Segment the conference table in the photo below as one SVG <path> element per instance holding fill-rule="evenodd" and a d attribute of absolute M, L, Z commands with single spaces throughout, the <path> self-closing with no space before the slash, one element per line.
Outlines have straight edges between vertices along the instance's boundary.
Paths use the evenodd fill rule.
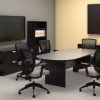
<path fill-rule="evenodd" d="M 74 73 L 75 71 L 77 72 L 78 63 L 76 62 L 80 61 L 78 60 L 84 58 L 89 56 L 89 57 L 96 52 L 94 51 L 96 50 L 86 49 L 75 49 L 71 48 L 73 49 L 69 49 L 57 51 L 44 54 L 39 55 L 37 56 L 38 58 L 46 61 L 47 65 L 46 64 L 46 69 L 50 70 L 50 74 L 46 76 L 45 77 L 45 83 L 47 84 L 54 85 L 62 87 L 66 87 L 66 69 L 71 68 L 69 67 L 73 67 L 73 69 Z"/>

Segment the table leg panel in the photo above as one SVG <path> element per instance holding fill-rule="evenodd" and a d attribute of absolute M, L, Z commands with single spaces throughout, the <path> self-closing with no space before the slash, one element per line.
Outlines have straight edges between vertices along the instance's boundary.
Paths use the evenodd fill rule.
<path fill-rule="evenodd" d="M 66 87 L 66 77 L 65 66 L 65 62 L 63 61 L 58 61 L 60 62 L 56 61 L 47 61 L 47 64 L 46 69 L 50 70 L 50 74 L 45 77 L 45 83 L 47 84 L 59 86 L 64 87 Z"/>

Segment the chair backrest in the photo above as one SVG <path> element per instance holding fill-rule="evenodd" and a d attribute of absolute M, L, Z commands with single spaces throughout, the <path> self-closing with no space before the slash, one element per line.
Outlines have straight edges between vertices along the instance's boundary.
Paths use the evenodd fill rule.
<path fill-rule="evenodd" d="M 96 51 L 94 57 L 94 67 L 96 71 L 100 73 L 100 49 L 99 49 L 97 50 Z"/>
<path fill-rule="evenodd" d="M 21 50 L 24 49 L 24 50 L 28 50 L 28 46 L 27 43 L 17 43 L 16 42 L 15 47 L 17 54 L 17 56 L 18 60 L 22 60 Z"/>
<path fill-rule="evenodd" d="M 51 49 L 50 40 L 41 40 L 39 41 L 39 45 L 41 53 L 41 54 L 45 53 L 49 53 Z"/>
<path fill-rule="evenodd" d="M 35 64 L 35 60 L 33 58 L 32 52 L 30 50 L 28 45 L 26 44 L 28 43 L 16 43 L 15 45 L 16 53 L 17 51 L 18 60 L 22 62 L 21 67 L 22 65 L 21 70 L 24 75 L 28 75 L 29 73 L 33 71 Z"/>
<path fill-rule="evenodd" d="M 23 59 L 22 62 L 22 67 L 23 65 L 22 72 L 26 75 L 27 75 L 33 71 L 35 66 L 35 60 L 34 60 L 32 52 L 30 50 L 26 50 L 22 49 L 21 51 L 21 55 Z"/>
<path fill-rule="evenodd" d="M 86 39 L 82 39 L 82 48 L 91 49 L 95 49 L 96 47 L 97 40 L 95 39 L 84 38 Z"/>

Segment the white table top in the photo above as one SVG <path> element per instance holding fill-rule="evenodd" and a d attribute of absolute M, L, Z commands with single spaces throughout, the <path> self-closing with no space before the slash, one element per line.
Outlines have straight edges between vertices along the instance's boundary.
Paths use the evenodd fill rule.
<path fill-rule="evenodd" d="M 52 52 L 44 54 L 38 55 L 37 57 L 44 60 L 58 60 L 62 61 L 69 60 L 73 60 L 83 57 L 90 55 L 95 53 L 95 50 L 87 49 L 65 49 L 67 50 L 62 50 L 54 52 Z"/>

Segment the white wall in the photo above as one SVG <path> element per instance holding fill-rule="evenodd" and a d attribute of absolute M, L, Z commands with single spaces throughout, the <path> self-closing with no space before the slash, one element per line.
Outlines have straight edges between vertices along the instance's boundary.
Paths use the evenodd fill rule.
<path fill-rule="evenodd" d="M 54 41 L 53 43 L 55 35 L 54 34 L 55 31 L 54 30 L 55 23 L 54 22 L 54 10 L 55 6 L 54 8 L 55 3 L 54 0 L 0 0 L 0 15 L 7 15 L 22 16 L 26 16 L 26 20 L 37 21 L 47 21 L 48 28 L 47 31 L 48 35 L 48 39 L 52 40 L 51 41 L 52 46 L 54 47 Z M 3 44 L 4 46 L 4 43 Z"/>

